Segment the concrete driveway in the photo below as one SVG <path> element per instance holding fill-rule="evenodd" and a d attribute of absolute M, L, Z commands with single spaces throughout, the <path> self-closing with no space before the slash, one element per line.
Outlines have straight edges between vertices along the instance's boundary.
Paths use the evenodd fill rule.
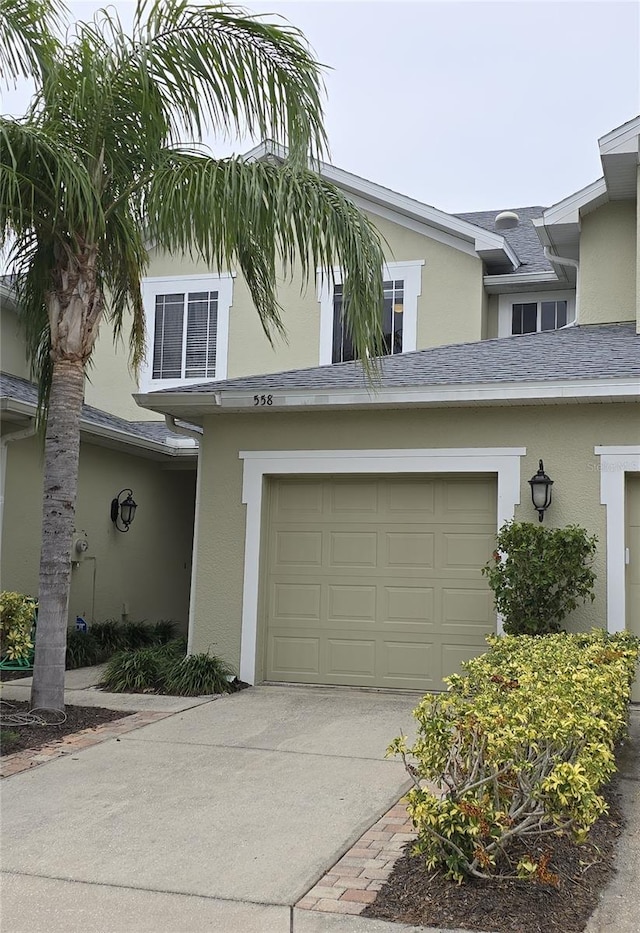
<path fill-rule="evenodd" d="M 259 687 L 178 713 L 154 724 L 5 780 L 2 787 L 3 928 L 12 933 L 121 933 L 200 933 L 289 933 L 294 927 L 292 906 L 345 851 L 409 786 L 401 762 L 383 759 L 386 746 L 401 730 L 411 733 L 416 696 L 361 692 L 347 689 Z M 347 928 L 348 919 L 295 911 L 296 933 Z"/>

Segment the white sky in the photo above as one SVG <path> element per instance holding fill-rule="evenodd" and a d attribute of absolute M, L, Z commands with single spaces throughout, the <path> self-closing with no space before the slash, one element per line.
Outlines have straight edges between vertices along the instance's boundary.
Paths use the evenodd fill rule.
<path fill-rule="evenodd" d="M 635 0 L 502 2 L 443 0 L 439 2 L 299 0 L 245 0 L 244 7 L 258 13 L 280 13 L 303 31 L 320 61 L 332 68 L 327 74 L 326 120 L 333 164 L 450 212 L 553 204 L 602 175 L 596 139 L 640 111 L 640 6 Z M 5 95 L 2 111 L 20 113 L 28 97 L 26 87 Z M 70 2 L 73 16 L 85 19 L 105 3 Z M 124 22 L 131 16 L 131 0 L 115 0 Z M 222 146 L 217 154 L 228 155 L 229 147 Z"/>

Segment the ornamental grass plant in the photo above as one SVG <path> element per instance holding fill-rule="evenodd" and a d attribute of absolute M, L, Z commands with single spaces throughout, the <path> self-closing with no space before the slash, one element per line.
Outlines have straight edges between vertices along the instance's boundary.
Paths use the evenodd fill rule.
<path fill-rule="evenodd" d="M 458 882 L 470 876 L 493 879 L 520 878 L 555 884 L 558 879 L 547 868 L 549 858 L 510 858 L 509 850 L 517 839 L 546 836 L 551 847 L 556 834 L 570 833 L 577 843 L 586 839 L 590 827 L 607 808 L 600 790 L 615 772 L 614 744 L 625 734 L 631 686 L 639 653 L 639 640 L 628 633 L 609 634 L 599 630 L 589 634 L 555 634 L 543 636 L 488 636 L 489 652 L 464 664 L 464 674 L 449 677 L 447 693 L 426 696 L 413 713 L 417 721 L 417 738 L 410 747 L 404 735 L 393 740 L 386 754 L 401 756 L 415 785 L 408 795 L 408 812 L 419 834 L 415 851 L 424 857 L 427 869 L 439 868 Z"/>

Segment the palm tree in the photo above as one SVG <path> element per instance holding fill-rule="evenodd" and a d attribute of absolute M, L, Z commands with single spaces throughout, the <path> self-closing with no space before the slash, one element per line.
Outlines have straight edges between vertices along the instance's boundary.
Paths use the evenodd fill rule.
<path fill-rule="evenodd" d="M 29 350 L 39 382 L 46 423 L 38 627 L 31 703 L 39 707 L 64 709 L 64 669 L 72 539 L 77 488 L 80 419 L 86 370 L 103 317 L 117 334 L 129 330 L 131 366 L 136 367 L 144 355 L 145 338 L 141 283 L 148 262 L 146 244 L 201 256 L 212 268 L 238 267 L 245 278 L 267 335 L 283 331 L 275 284 L 277 272 L 298 263 L 305 279 L 337 264 L 343 269 L 347 313 L 355 345 L 364 362 L 380 348 L 381 269 L 384 252 L 370 222 L 337 190 L 312 169 L 325 150 L 320 69 L 300 32 L 286 24 L 276 26 L 223 5 L 192 7 L 182 0 L 139 0 L 131 35 L 126 34 L 114 11 L 102 11 L 91 24 L 79 24 L 65 45 L 47 30 L 44 42 L 23 26 L 39 11 L 56 9 L 44 0 L 0 0 L 0 59 L 15 75 L 32 70 L 38 86 L 28 113 L 21 119 L 0 118 L 0 197 L 4 239 L 13 238 L 11 260 L 17 278 Z M 220 135 L 269 138 L 288 147 L 289 156 L 283 163 L 214 158 L 199 143 L 208 129 Z M 15 38 L 16 10 L 22 15 L 20 39 Z"/>

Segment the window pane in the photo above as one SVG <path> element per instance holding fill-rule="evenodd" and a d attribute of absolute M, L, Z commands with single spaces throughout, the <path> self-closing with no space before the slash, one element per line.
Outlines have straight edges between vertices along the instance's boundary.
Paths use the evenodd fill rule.
<path fill-rule="evenodd" d="M 404 309 L 403 289 L 404 281 L 384 282 L 383 330 L 384 354 L 390 355 L 402 352 L 403 313 Z"/>
<path fill-rule="evenodd" d="M 512 306 L 512 335 L 518 335 L 537 332 L 537 302 L 531 303 L 514 303 Z"/>
<path fill-rule="evenodd" d="M 382 318 L 383 342 L 383 355 L 389 355 L 402 352 L 403 315 L 404 309 L 404 282 L 400 280 L 383 281 L 383 307 Z M 334 288 L 333 307 L 334 314 L 333 323 L 333 341 L 332 362 L 336 363 L 355 359 L 355 352 L 352 339 L 346 322 L 344 318 L 343 297 L 343 286 L 336 284 Z"/>
<path fill-rule="evenodd" d="M 343 286 L 337 283 L 334 287 L 333 307 L 334 311 L 333 344 L 332 362 L 337 363 L 353 360 L 355 356 L 353 345 L 343 313 Z"/>
<path fill-rule="evenodd" d="M 153 359 L 152 379 L 181 378 L 184 300 L 184 294 L 156 295 L 155 311 Z"/>
<path fill-rule="evenodd" d="M 556 327 L 562 327 L 566 326 L 567 322 L 567 300 L 556 301 Z"/>
<path fill-rule="evenodd" d="M 218 292 L 189 293 L 187 308 L 187 336 L 185 370 L 185 377 L 190 378 L 215 378 L 217 335 Z"/>
<path fill-rule="evenodd" d="M 535 333 L 537 329 L 537 303 L 527 303 L 522 305 L 522 322 L 523 320 L 522 330 L 522 334 Z"/>
<path fill-rule="evenodd" d="M 541 330 L 550 330 L 566 326 L 567 321 L 567 300 L 560 300 L 558 301 L 545 301 L 541 303 Z"/>
<path fill-rule="evenodd" d="M 556 301 L 545 301 L 541 303 L 541 330 L 544 331 L 552 330 L 556 328 Z"/>

